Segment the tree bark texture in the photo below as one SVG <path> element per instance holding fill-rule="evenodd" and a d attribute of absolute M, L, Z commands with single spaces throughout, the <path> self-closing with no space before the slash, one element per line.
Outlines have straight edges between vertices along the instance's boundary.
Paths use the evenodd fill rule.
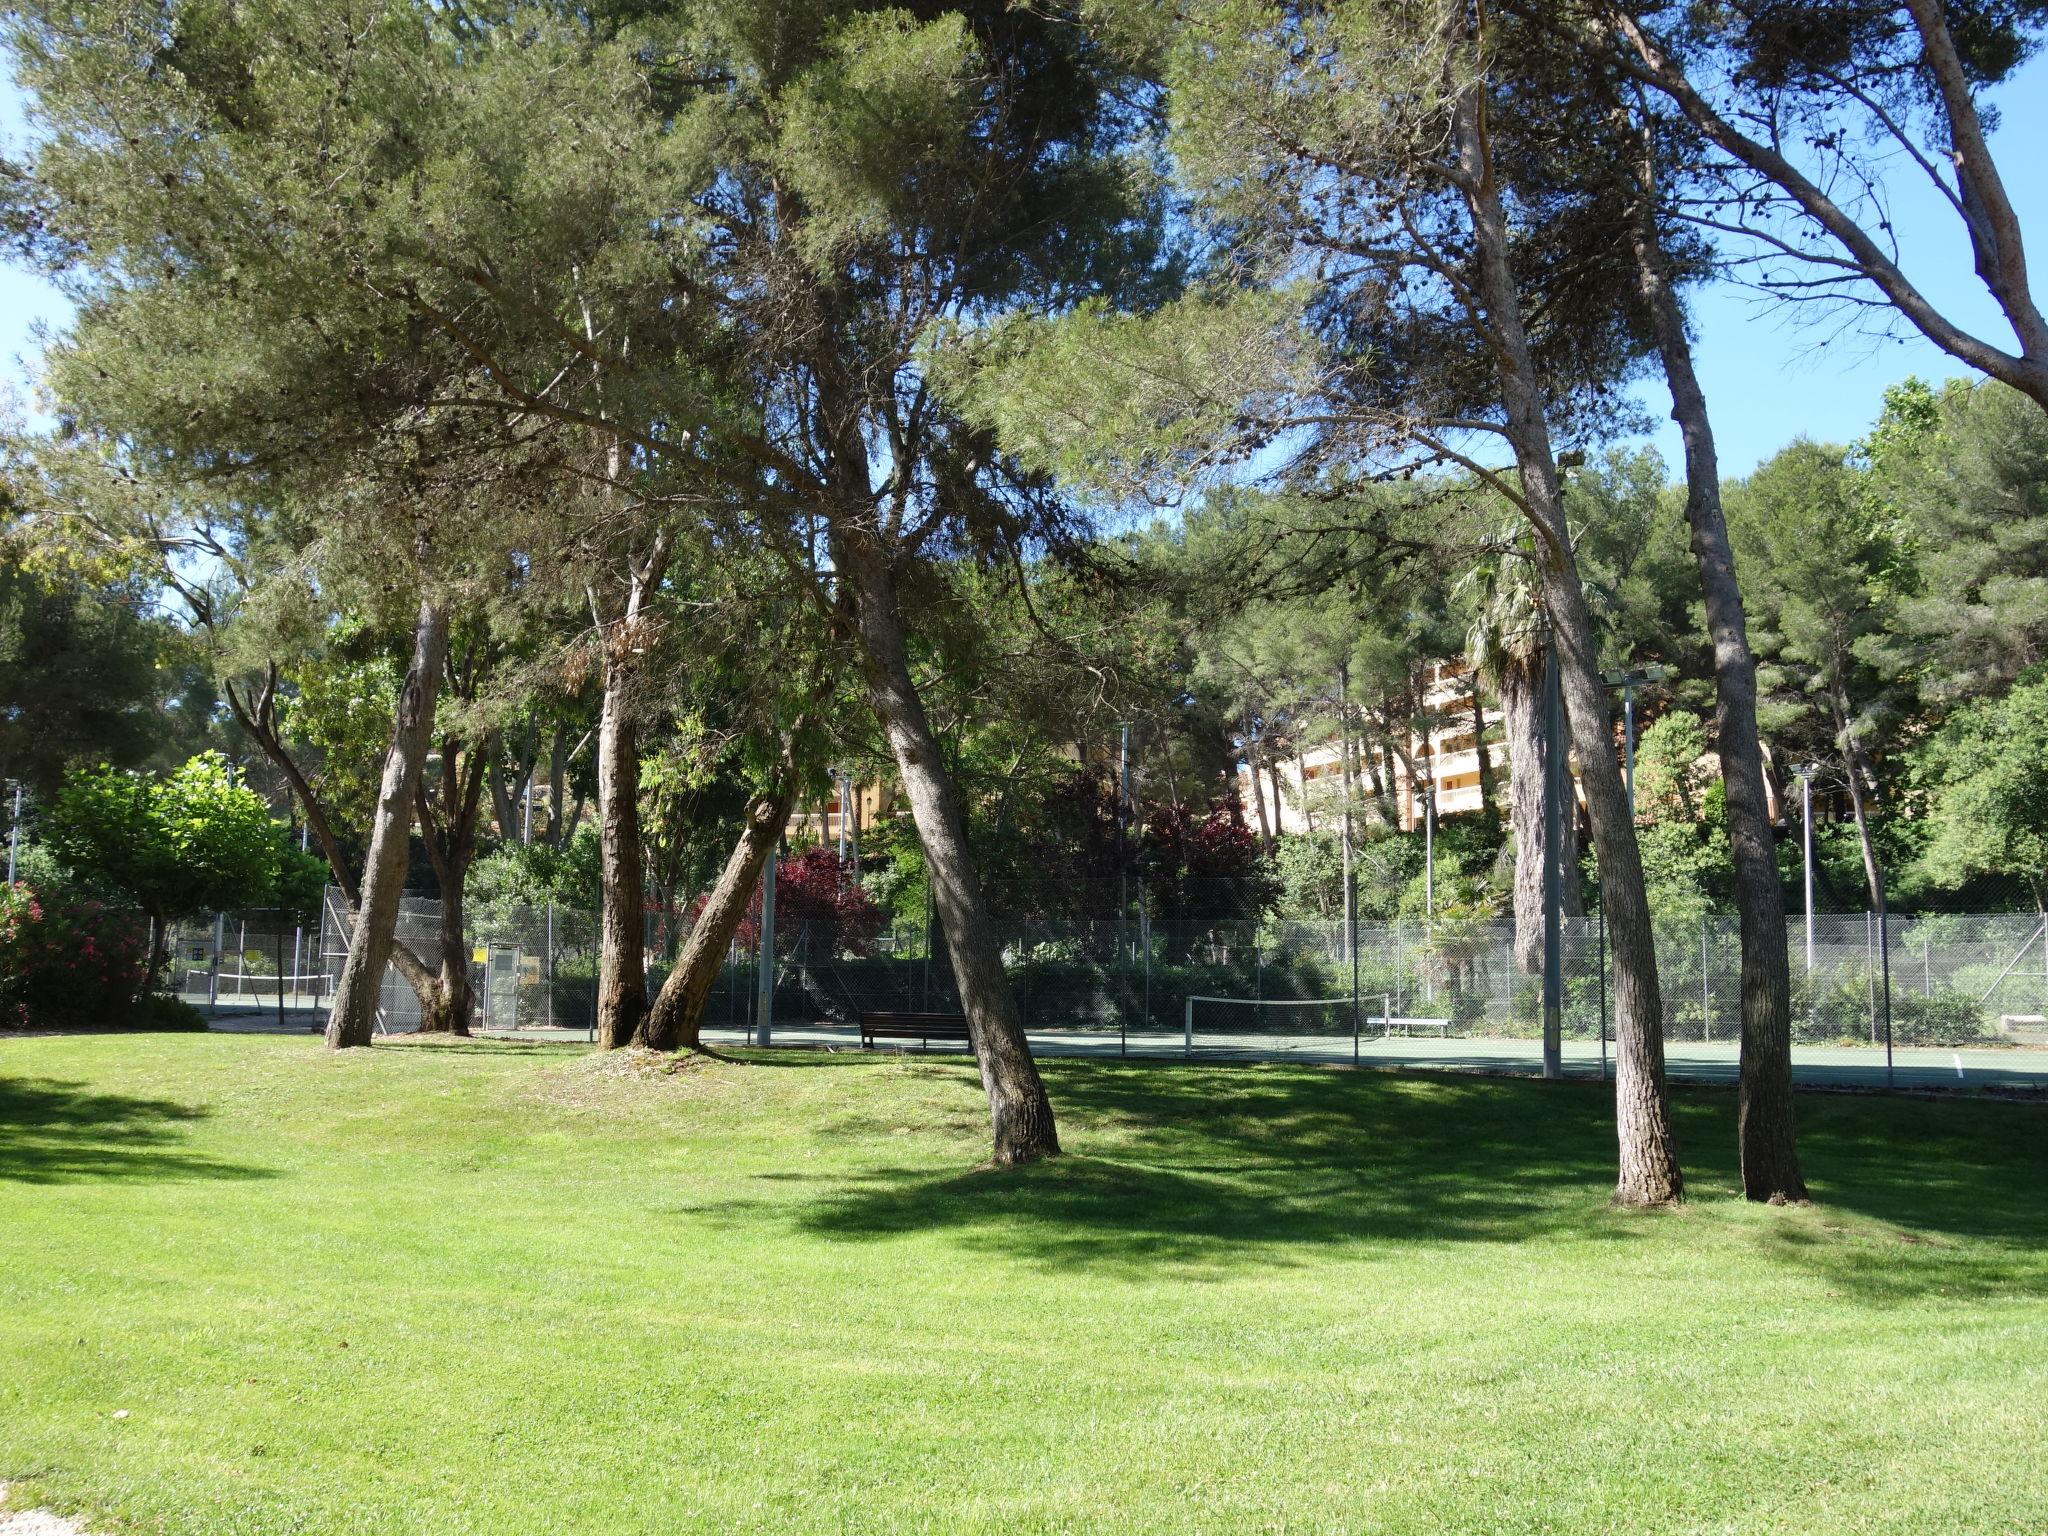
<path fill-rule="evenodd" d="M 994 1163 L 1011 1166 L 1058 1154 L 1059 1146 L 1052 1106 L 1033 1059 L 969 853 L 957 789 L 945 768 L 911 673 L 892 565 L 872 534 L 850 518 L 835 521 L 831 532 L 834 564 L 848 586 L 864 679 L 873 709 L 887 736 L 926 858 L 929 883 L 943 930 L 990 1108 Z"/>
<path fill-rule="evenodd" d="M 383 975 L 391 959 L 396 923 L 407 869 L 409 833 L 449 642 L 446 606 L 431 595 L 422 600 L 416 619 L 414 652 L 401 689 L 374 817 L 361 898 L 354 918 L 350 946 L 340 974 L 326 1030 L 326 1043 L 331 1050 L 363 1046 L 371 1042 Z"/>
<path fill-rule="evenodd" d="M 1647 302 L 1684 447 L 1687 479 L 1686 511 L 1714 656 L 1717 743 L 1722 769 L 1740 929 L 1741 1040 L 1739 1074 L 1738 1140 L 1745 1197 L 1757 1201 L 1807 1199 L 1797 1151 L 1791 1060 L 1791 991 L 1783 899 L 1770 820 L 1757 713 L 1756 668 L 1719 489 L 1717 450 L 1685 323 L 1656 224 L 1654 167 L 1645 143 L 1637 172 L 1642 191 L 1634 240 L 1641 292 Z"/>
<path fill-rule="evenodd" d="M 1609 703 L 1599 669 L 1597 643 L 1571 545 L 1557 464 L 1510 258 L 1510 230 L 1486 140 L 1484 82 L 1463 86 L 1453 112 L 1452 132 L 1460 186 L 1471 216 L 1478 297 L 1501 388 L 1504 434 L 1514 452 L 1524 512 L 1533 526 L 1543 600 L 1558 661 L 1570 734 L 1577 747 L 1601 870 L 1614 975 L 1616 1106 L 1619 1169 L 1614 1198 L 1620 1204 L 1645 1207 L 1681 1200 L 1683 1185 L 1668 1104 L 1662 1034 L 1663 1011 L 1642 862 L 1614 743 Z"/>
<path fill-rule="evenodd" d="M 630 1044 L 645 1024 L 648 1006 L 645 949 L 645 855 L 640 818 L 640 788 L 635 689 L 641 656 L 651 644 L 653 621 L 647 609 L 666 574 L 670 550 L 665 532 L 656 532 L 643 558 L 636 552 L 628 562 L 623 600 L 613 621 L 600 625 L 604 659 L 604 688 L 598 742 L 601 890 L 600 960 L 595 1033 L 599 1046 L 609 1049 Z"/>
<path fill-rule="evenodd" d="M 705 1004 L 763 874 L 778 845 L 796 801 L 798 777 L 787 764 L 775 785 L 748 805 L 744 826 L 633 1043 L 661 1051 L 699 1048 Z"/>
<path fill-rule="evenodd" d="M 436 793 L 430 793 L 423 775 L 417 791 L 417 820 L 440 893 L 438 936 L 438 974 L 428 977 L 428 991 L 422 998 L 421 1031 L 469 1035 L 474 1007 L 465 901 L 467 874 L 475 856 L 485 783 L 491 764 L 487 748 L 467 745 L 452 735 L 442 741 L 440 781 Z M 411 955 L 403 942 L 394 942 L 392 956 Z"/>
<path fill-rule="evenodd" d="M 602 912 L 596 1023 L 597 1044 L 608 1049 L 630 1045 L 643 1025 L 647 1009 L 644 937 L 645 910 L 642 842 L 639 815 L 639 771 L 637 739 L 622 663 L 608 662 L 598 738 L 598 766 Z"/>
<path fill-rule="evenodd" d="M 1481 694 L 1480 680 L 1476 672 L 1471 675 L 1472 697 L 1472 712 L 1478 783 L 1482 816 L 1491 829 L 1498 830 L 1498 795 L 1490 747 L 1487 741 L 1488 722 Z"/>
<path fill-rule="evenodd" d="M 1518 664 L 1505 668 L 1498 684 L 1509 767 L 1510 822 L 1514 844 L 1513 891 L 1513 955 L 1516 968 L 1524 974 L 1540 975 L 1543 965 L 1544 880 L 1543 867 L 1545 844 L 1540 666 L 1535 676 Z"/>

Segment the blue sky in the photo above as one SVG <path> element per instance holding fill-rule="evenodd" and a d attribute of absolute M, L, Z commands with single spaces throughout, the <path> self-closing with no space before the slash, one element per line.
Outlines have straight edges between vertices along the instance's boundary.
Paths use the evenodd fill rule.
<path fill-rule="evenodd" d="M 1916 335 L 1837 337 L 1810 312 L 1770 310 L 1751 291 L 1725 284 L 1696 295 L 1697 362 L 1714 420 L 1724 474 L 1741 475 L 1796 436 L 1845 442 L 1862 434 L 1877 414 L 1884 388 L 1912 374 L 1939 381 L 1968 371 Z M 2011 346 L 2010 332 L 1974 277 L 1966 244 L 1951 210 L 1917 177 L 1900 179 L 1893 196 L 1893 213 L 1907 273 L 1950 315 L 2000 345 Z M 1994 98 L 2003 120 L 1993 143 L 2024 226 L 2034 237 L 2033 267 L 2041 284 L 2048 227 L 2048 55 L 2032 60 Z M 0 377 L 6 388 L 26 395 L 34 366 L 34 327 L 63 325 L 69 310 L 61 296 L 34 274 L 0 265 Z M 1675 473 L 1682 459 L 1661 381 L 1652 378 L 1637 389 L 1645 408 L 1663 424 L 1651 438 Z M 21 104 L 11 85 L 0 85 L 0 140 L 13 149 L 21 142 Z"/>

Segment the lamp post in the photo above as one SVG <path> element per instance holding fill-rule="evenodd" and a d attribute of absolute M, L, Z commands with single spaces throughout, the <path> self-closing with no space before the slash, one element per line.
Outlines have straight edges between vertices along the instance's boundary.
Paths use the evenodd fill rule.
<path fill-rule="evenodd" d="M 1609 688 L 1620 687 L 1623 692 L 1624 716 L 1624 778 L 1630 813 L 1633 821 L 1636 807 L 1633 782 L 1635 759 L 1635 689 L 1639 686 L 1662 681 L 1673 674 L 1668 666 L 1653 663 L 1637 668 L 1611 670 L 1603 673 L 1603 680 Z"/>
<path fill-rule="evenodd" d="M 10 886 L 15 883 L 18 863 L 19 837 L 23 805 L 23 790 L 21 782 L 17 780 L 13 785 L 12 806 L 8 844 L 7 873 L 7 882 Z"/>

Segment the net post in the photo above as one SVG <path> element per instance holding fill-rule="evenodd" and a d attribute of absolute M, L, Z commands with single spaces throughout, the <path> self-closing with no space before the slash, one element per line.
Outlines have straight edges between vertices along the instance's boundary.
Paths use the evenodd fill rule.
<path fill-rule="evenodd" d="M 1184 1056 L 1191 1057 L 1193 1041 L 1193 1022 L 1195 998 L 1189 995 L 1184 1004 Z"/>

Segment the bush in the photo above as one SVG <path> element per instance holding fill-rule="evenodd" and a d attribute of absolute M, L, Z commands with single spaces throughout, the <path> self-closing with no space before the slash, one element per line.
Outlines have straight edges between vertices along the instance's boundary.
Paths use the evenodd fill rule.
<path fill-rule="evenodd" d="M 197 1008 L 180 998 L 163 994 L 146 994 L 133 1002 L 123 1022 L 127 1028 L 146 1031 L 205 1031 L 208 1027 L 206 1019 Z"/>
<path fill-rule="evenodd" d="M 145 962 L 145 936 L 142 920 L 133 914 L 111 910 L 98 902 L 44 898 L 26 885 L 0 886 L 0 1028 L 53 1028 L 117 1025 L 126 1020 L 142 987 Z"/>
<path fill-rule="evenodd" d="M 1972 996 L 1947 988 L 1928 996 L 1895 988 L 1892 995 L 1892 1023 L 1895 1042 L 1925 1045 L 1960 1045 L 1981 1041 L 1990 1034 L 1988 1016 Z"/>

